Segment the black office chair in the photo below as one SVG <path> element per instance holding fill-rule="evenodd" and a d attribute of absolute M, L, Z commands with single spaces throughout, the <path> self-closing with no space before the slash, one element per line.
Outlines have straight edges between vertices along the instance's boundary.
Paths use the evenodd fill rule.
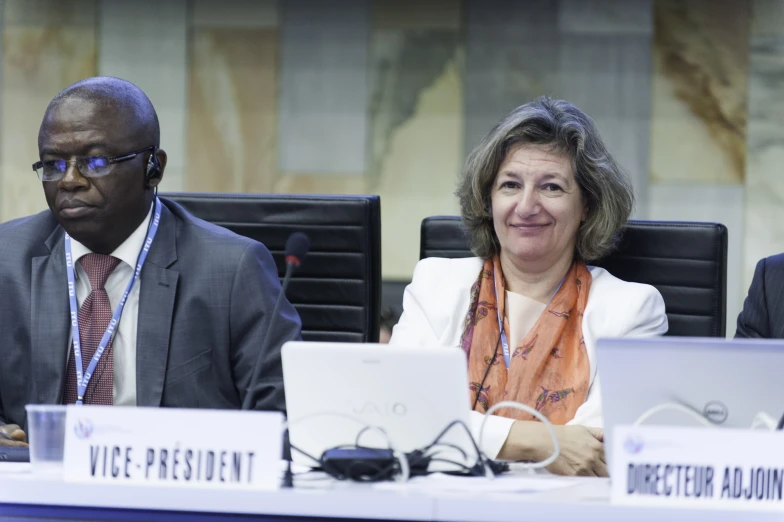
<path fill-rule="evenodd" d="M 669 322 L 668 336 L 724 337 L 726 320 L 726 286 L 728 232 L 724 225 L 711 223 L 642 221 L 630 221 L 624 230 L 618 249 L 602 259 L 591 264 L 607 269 L 614 276 L 626 281 L 649 284 L 657 288 L 663 297 Z M 459 258 L 473 256 L 459 216 L 435 216 L 424 219 L 421 226 L 420 258 L 433 257 Z"/>
<path fill-rule="evenodd" d="M 273 254 L 281 279 L 285 271 L 283 252 L 288 235 L 296 231 L 307 233 L 312 246 L 301 267 L 293 275 L 287 294 L 300 315 L 303 326 L 302 335 L 304 340 L 342 342 L 377 342 L 379 330 L 381 271 L 380 201 L 378 196 L 354 196 L 241 194 L 161 193 L 162 197 L 173 200 L 197 217 L 263 243 Z"/>

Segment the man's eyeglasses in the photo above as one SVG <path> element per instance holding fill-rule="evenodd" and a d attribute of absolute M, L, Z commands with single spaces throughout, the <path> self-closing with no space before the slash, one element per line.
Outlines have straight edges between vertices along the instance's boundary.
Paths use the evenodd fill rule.
<path fill-rule="evenodd" d="M 109 173 L 113 164 L 130 160 L 147 151 L 156 149 L 152 146 L 141 150 L 110 158 L 102 156 L 79 157 L 72 160 L 56 159 L 57 160 L 38 161 L 31 166 L 41 181 L 60 181 L 65 175 L 69 163 L 75 163 L 81 175 L 88 178 L 102 177 Z"/>

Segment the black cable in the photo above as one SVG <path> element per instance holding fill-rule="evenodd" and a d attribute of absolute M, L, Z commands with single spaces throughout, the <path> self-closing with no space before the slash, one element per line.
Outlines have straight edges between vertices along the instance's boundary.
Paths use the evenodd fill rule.
<path fill-rule="evenodd" d="M 489 375 L 489 372 L 492 367 L 497 359 L 498 353 L 498 347 L 501 341 L 502 331 L 499 335 L 497 342 L 495 346 L 494 354 L 488 365 L 485 373 L 478 387 L 475 399 L 472 406 L 472 410 L 475 410 L 480 396 L 483 388 L 484 383 Z"/>
<path fill-rule="evenodd" d="M 422 451 L 426 452 L 435 446 L 440 445 L 440 441 L 446 434 L 450 430 L 456 425 L 460 425 L 466 430 L 474 448 L 477 454 L 481 457 L 481 452 L 473 438 L 470 430 L 464 422 L 460 420 L 455 420 L 450 423 L 447 427 L 443 429 L 441 433 L 436 437 L 432 443 L 425 447 Z"/>
<path fill-rule="evenodd" d="M 294 445 L 290 443 L 289 444 L 289 445 L 291 449 L 296 451 L 313 461 L 320 465 L 321 464 L 321 460 L 314 457 L 308 453 L 300 449 Z"/>
<path fill-rule="evenodd" d="M 433 442 L 422 451 L 425 453 L 430 449 L 438 444 L 441 438 L 443 438 L 450 429 L 456 425 L 462 426 L 465 430 L 477 454 L 477 464 L 483 472 L 486 468 L 494 469 L 489 462 L 489 459 L 485 459 L 474 438 L 468 426 L 462 420 L 455 420 L 450 423 L 435 439 Z"/>
<path fill-rule="evenodd" d="M 784 414 L 783 414 L 779 421 L 777 426 L 776 429 L 778 431 L 782 431 L 780 430 L 784 429 Z"/>
<path fill-rule="evenodd" d="M 435 446 L 442 446 L 450 448 L 457 451 L 458 452 L 462 455 L 463 459 L 468 459 L 468 456 L 464 450 L 458 446 L 453 444 L 445 443 L 440 443 L 436 444 L 432 444 L 428 448 L 428 449 L 434 447 Z M 427 451 L 427 449 L 425 450 L 422 451 Z"/>
<path fill-rule="evenodd" d="M 460 469 L 456 471 L 447 471 L 448 474 L 479 476 L 485 476 L 488 469 L 494 474 L 498 474 L 509 469 L 501 464 L 492 461 L 483 455 L 468 426 L 462 420 L 455 420 L 445 427 L 433 441 L 424 448 L 405 454 L 409 467 L 409 475 L 414 476 L 430 474 L 427 469 L 431 462 L 444 462 Z M 346 463 L 342 466 L 329 458 L 328 452 L 341 449 L 356 450 L 378 450 L 356 444 L 340 445 L 326 450 L 318 459 L 290 443 L 290 449 L 298 452 L 314 462 L 329 476 L 339 481 L 350 480 L 360 482 L 376 482 L 389 479 L 401 471 L 400 460 L 381 459 L 378 463 L 372 459 L 358 459 L 354 462 Z M 456 461 L 439 457 L 440 451 L 428 456 L 429 451 L 440 446 L 447 447 L 459 452 L 468 461 L 468 454 L 459 446 L 449 443 L 442 443 L 441 439 L 456 425 L 461 426 L 466 432 L 477 455 L 477 461 L 472 467 Z M 284 486 L 293 486 L 293 476 L 289 469 L 284 476 Z M 356 443 L 363 434 L 372 427 L 364 427 L 356 437 Z M 391 452 L 391 447 L 385 450 Z"/>
<path fill-rule="evenodd" d="M 377 472 L 372 475 L 368 475 L 364 474 L 360 471 L 356 471 L 356 475 L 351 471 L 354 469 L 360 468 L 360 466 L 366 466 L 366 463 L 355 462 L 348 467 L 347 470 L 346 477 L 359 482 L 376 482 L 389 479 L 398 469 L 398 463 L 396 460 L 394 463 L 384 467 L 376 466 Z"/>
<path fill-rule="evenodd" d="M 448 459 L 440 459 L 434 458 L 429 460 L 432 462 L 439 462 L 446 463 L 462 468 L 463 472 L 469 474 L 474 475 L 474 468 L 465 465 Z M 451 474 L 456 473 L 447 471 L 442 473 Z"/>
<path fill-rule="evenodd" d="M 284 446 L 283 450 L 284 458 L 287 457 L 286 468 L 284 472 L 284 476 L 282 484 L 282 487 L 287 488 L 293 488 L 294 486 L 293 482 L 292 461 L 289 431 L 286 427 L 283 438 Z"/>

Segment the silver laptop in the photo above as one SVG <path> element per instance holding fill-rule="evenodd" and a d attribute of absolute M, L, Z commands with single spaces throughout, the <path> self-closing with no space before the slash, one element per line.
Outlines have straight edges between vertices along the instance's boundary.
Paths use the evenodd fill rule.
<path fill-rule="evenodd" d="M 470 427 L 470 411 L 466 356 L 462 350 L 439 347 L 412 347 L 350 343 L 288 342 L 281 348 L 290 440 L 292 445 L 318 459 L 325 450 L 338 446 L 358 444 L 367 447 L 387 448 L 390 441 L 395 450 L 406 452 L 422 448 L 433 442 L 449 423 L 458 419 Z M 476 453 L 465 430 L 455 426 L 442 442 L 456 445 L 466 452 L 468 460 L 458 459 L 459 453 L 445 448 L 441 456 L 471 464 L 476 461 Z M 293 461 L 313 467 L 314 462 L 292 449 Z M 388 438 L 379 429 L 364 429 L 371 427 L 381 428 Z"/>
<path fill-rule="evenodd" d="M 601 385 L 606 448 L 612 448 L 612 428 L 617 425 L 632 425 L 644 414 L 660 404 L 675 403 L 686 407 L 716 426 L 749 429 L 758 413 L 765 412 L 777 421 L 784 411 L 784 341 L 730 340 L 715 338 L 691 338 L 663 337 L 650 339 L 600 339 L 597 343 L 597 356 Z M 650 415 L 644 424 L 659 425 L 702 426 L 700 420 L 685 412 L 674 410 L 664 410 Z"/>

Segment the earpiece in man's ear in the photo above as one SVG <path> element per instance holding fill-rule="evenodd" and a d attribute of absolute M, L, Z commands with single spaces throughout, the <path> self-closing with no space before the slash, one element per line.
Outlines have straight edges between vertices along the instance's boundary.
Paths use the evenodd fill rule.
<path fill-rule="evenodd" d="M 153 147 L 153 149 L 148 161 L 146 169 L 146 173 L 145 178 L 147 182 L 150 182 L 151 180 L 159 178 L 161 174 L 161 170 L 159 162 L 157 156 L 157 147 Z"/>

